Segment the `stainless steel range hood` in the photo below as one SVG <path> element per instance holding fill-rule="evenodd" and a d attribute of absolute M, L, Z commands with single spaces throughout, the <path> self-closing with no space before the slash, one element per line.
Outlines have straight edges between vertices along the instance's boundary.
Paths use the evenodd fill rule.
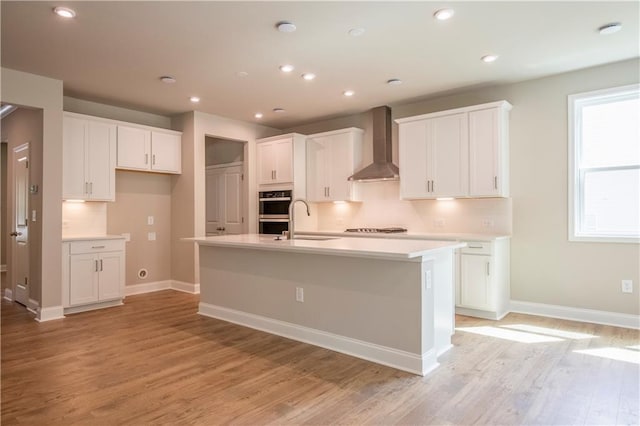
<path fill-rule="evenodd" d="M 373 163 L 367 166 L 348 178 L 351 181 L 369 182 L 373 181 L 394 180 L 399 180 L 399 169 L 392 161 L 391 118 L 391 109 L 387 106 L 381 106 L 372 109 L 373 121 Z"/>

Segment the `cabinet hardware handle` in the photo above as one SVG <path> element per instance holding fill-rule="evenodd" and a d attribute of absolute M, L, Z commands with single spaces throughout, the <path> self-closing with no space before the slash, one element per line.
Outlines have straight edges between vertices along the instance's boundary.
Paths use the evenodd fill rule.
<path fill-rule="evenodd" d="M 330 187 L 327 187 L 327 195 L 330 199 Z"/>
<path fill-rule="evenodd" d="M 106 247 L 103 245 L 101 246 L 92 246 L 92 249 L 103 249 Z"/>
<path fill-rule="evenodd" d="M 431 182 L 431 188 L 432 192 L 435 192 L 435 182 L 433 179 Z"/>
<path fill-rule="evenodd" d="M 426 181 L 427 185 L 427 192 L 430 192 L 430 181 L 428 180 Z"/>
<path fill-rule="evenodd" d="M 148 154 L 145 154 L 145 165 L 149 164 L 148 163 Z"/>
<path fill-rule="evenodd" d="M 88 182 L 85 182 L 84 193 L 88 194 L 89 193 L 88 186 Z"/>
<path fill-rule="evenodd" d="M 480 249 L 484 247 L 481 245 L 468 245 L 468 248 L 476 249 Z"/>
<path fill-rule="evenodd" d="M 152 165 L 155 165 L 156 163 L 156 159 L 155 159 L 156 157 L 154 153 L 152 156 Z"/>
<path fill-rule="evenodd" d="M 497 186 L 497 176 L 494 176 L 494 189 L 498 189 Z"/>
<path fill-rule="evenodd" d="M 273 174 L 274 172 L 274 180 L 277 179 L 277 170 L 274 170 Z"/>
<path fill-rule="evenodd" d="M 95 260 L 95 272 L 98 272 L 98 260 Z"/>
<path fill-rule="evenodd" d="M 488 261 L 486 265 L 486 271 L 488 277 L 490 274 L 490 264 Z"/>
<path fill-rule="evenodd" d="M 92 188 L 93 190 L 93 182 L 90 182 L 89 185 L 90 185 L 90 189 L 89 193 L 91 194 L 93 193 Z"/>
<path fill-rule="evenodd" d="M 103 261 L 104 260 L 100 259 L 100 271 L 103 271 Z"/>

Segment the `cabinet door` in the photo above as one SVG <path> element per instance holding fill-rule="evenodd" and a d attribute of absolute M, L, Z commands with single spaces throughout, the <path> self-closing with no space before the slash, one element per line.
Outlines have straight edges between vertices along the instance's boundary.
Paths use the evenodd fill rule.
<path fill-rule="evenodd" d="M 332 136 L 330 147 L 330 155 L 327 162 L 328 194 L 330 201 L 344 201 L 351 200 L 351 193 L 352 183 L 347 180 L 354 172 L 354 149 L 353 136 L 349 133 Z"/>
<path fill-rule="evenodd" d="M 85 143 L 87 136 L 87 120 L 79 119 L 74 117 L 64 116 L 63 123 L 63 199 L 86 199 L 88 195 L 87 192 L 87 180 L 85 177 L 85 167 L 87 155 L 87 148 Z"/>
<path fill-rule="evenodd" d="M 274 154 L 276 167 L 275 168 L 275 179 L 273 183 L 289 183 L 293 182 L 293 146 L 291 138 L 277 141 L 274 142 Z"/>
<path fill-rule="evenodd" d="M 428 183 L 429 177 L 427 167 L 428 148 L 427 141 L 427 134 L 431 127 L 429 119 L 399 124 L 399 156 L 400 190 L 401 198 L 428 198 L 430 195 L 428 191 Z"/>
<path fill-rule="evenodd" d="M 99 266 L 98 257 L 93 254 L 79 254 L 69 256 L 69 295 L 70 299 L 69 302 L 70 306 L 81 305 L 98 301 L 98 276 Z"/>
<path fill-rule="evenodd" d="M 256 147 L 257 156 L 258 184 L 269 184 L 274 183 L 275 175 L 275 146 L 272 142 L 258 143 Z"/>
<path fill-rule="evenodd" d="M 505 177 L 499 176 L 500 165 L 501 157 L 500 159 L 499 111 L 498 107 L 490 109 L 474 111 L 469 113 L 470 160 L 470 196 L 500 196 L 499 188 L 501 183 L 498 180 Z"/>
<path fill-rule="evenodd" d="M 181 135 L 168 134 L 154 131 L 151 136 L 151 144 L 152 148 L 151 161 L 151 169 L 155 171 L 179 174 L 181 173 Z"/>
<path fill-rule="evenodd" d="M 481 255 L 473 255 L 461 254 L 460 259 L 460 305 L 464 307 L 487 310 L 493 310 L 494 308 L 492 301 L 491 288 L 491 256 Z"/>
<path fill-rule="evenodd" d="M 451 115 L 431 119 L 430 131 L 427 136 L 429 148 L 428 168 L 430 181 L 430 197 L 453 197 L 466 196 L 468 189 L 468 144 L 467 117 L 465 113 Z"/>
<path fill-rule="evenodd" d="M 108 201 L 115 201 L 115 167 L 116 145 L 116 125 L 90 121 L 88 123 L 88 144 L 87 167 L 87 179 L 89 183 L 89 199 L 93 200 Z"/>
<path fill-rule="evenodd" d="M 224 196 L 224 169 L 219 168 L 217 169 L 211 169 L 206 171 L 206 200 L 206 233 L 219 233 L 223 225 L 222 211 Z"/>
<path fill-rule="evenodd" d="M 124 277 L 124 254 L 121 252 L 107 252 L 99 255 L 99 286 L 98 297 L 100 301 L 122 298 L 122 289 Z"/>
<path fill-rule="evenodd" d="M 243 189 L 242 166 L 233 166 L 225 169 L 224 178 L 224 216 L 223 233 L 238 234 L 242 233 L 243 229 L 243 216 L 242 209 Z"/>
<path fill-rule="evenodd" d="M 120 168 L 138 170 L 150 170 L 150 162 L 151 132 L 148 130 L 118 125 L 117 130 L 117 167 Z"/>
<path fill-rule="evenodd" d="M 307 153 L 307 196 L 309 201 L 317 202 L 328 201 L 328 196 L 329 179 L 328 172 L 328 165 L 331 155 L 331 147 L 326 137 L 307 139 L 306 147 Z"/>

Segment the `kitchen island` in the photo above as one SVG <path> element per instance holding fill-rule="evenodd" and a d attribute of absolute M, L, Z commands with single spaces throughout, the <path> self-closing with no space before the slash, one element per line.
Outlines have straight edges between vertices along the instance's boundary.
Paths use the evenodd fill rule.
<path fill-rule="evenodd" d="M 454 324 L 453 271 L 453 251 L 465 244 L 449 241 L 436 241 L 315 237 L 305 236 L 292 240 L 276 240 L 273 235 L 244 234 L 207 237 L 190 239 L 199 243 L 200 289 L 199 313 L 341 352 L 414 373 L 424 375 L 438 366 L 437 357 L 450 348 Z"/>

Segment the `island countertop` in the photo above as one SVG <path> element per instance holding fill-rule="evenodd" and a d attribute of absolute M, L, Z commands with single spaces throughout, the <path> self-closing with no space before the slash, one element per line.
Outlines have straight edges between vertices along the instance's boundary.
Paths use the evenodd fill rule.
<path fill-rule="evenodd" d="M 302 253 L 341 256 L 361 257 L 419 261 L 421 257 L 440 250 L 448 250 L 463 247 L 467 244 L 453 241 L 414 240 L 404 239 L 374 238 L 358 238 L 307 236 L 301 235 L 292 240 L 281 239 L 277 240 L 275 235 L 253 234 L 241 234 L 239 235 L 222 235 L 206 237 L 186 238 L 185 241 L 193 241 L 203 246 L 215 246 Z"/>

